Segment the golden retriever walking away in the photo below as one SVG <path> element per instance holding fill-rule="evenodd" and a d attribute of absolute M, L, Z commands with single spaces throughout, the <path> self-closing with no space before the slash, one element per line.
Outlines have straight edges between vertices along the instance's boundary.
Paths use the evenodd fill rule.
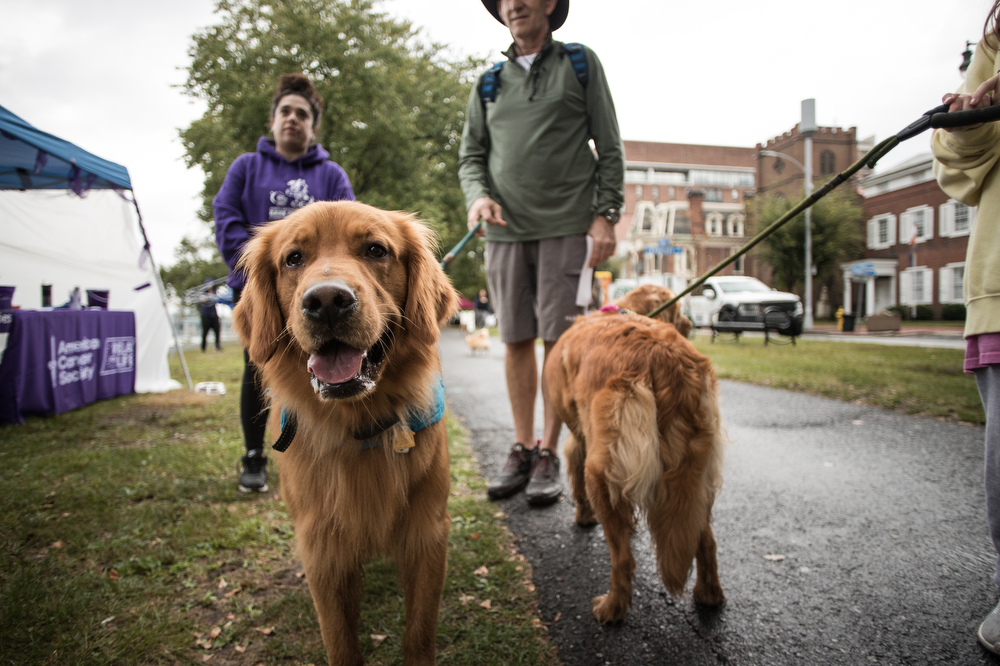
<path fill-rule="evenodd" d="M 693 592 L 696 603 L 716 606 L 725 600 L 717 574 L 716 545 L 711 526 L 711 508 L 721 483 L 722 435 L 717 404 L 717 383 L 709 359 L 699 354 L 674 325 L 644 314 L 674 294 L 661 287 L 644 287 L 618 302 L 621 307 L 640 307 L 642 314 L 599 312 L 580 318 L 557 341 L 544 368 L 550 398 L 571 432 L 565 448 L 578 525 L 602 524 L 611 556 L 612 567 L 610 593 L 593 598 L 593 614 L 602 623 L 623 621 L 631 602 L 635 562 L 629 545 L 636 512 L 645 515 L 655 547 L 659 571 L 669 593 L 682 594 L 693 561 L 697 560 L 697 577 Z M 674 306 L 659 315 L 683 327 L 686 320 Z M 651 293 L 658 300 L 648 307 L 644 300 Z"/>
<path fill-rule="evenodd" d="M 282 422 L 281 493 L 293 519 L 298 550 L 304 566 L 330 664 L 363 664 L 358 640 L 362 566 L 372 556 L 383 554 L 395 557 L 405 598 L 406 626 L 403 648 L 405 664 L 434 664 L 438 609 L 446 572 L 450 476 L 437 343 L 440 323 L 457 307 L 457 296 L 434 257 L 428 229 L 410 217 L 352 202 L 312 203 L 283 220 L 267 225 L 247 246 L 241 262 L 249 280 L 234 313 L 234 325 L 270 391 L 273 420 Z"/>

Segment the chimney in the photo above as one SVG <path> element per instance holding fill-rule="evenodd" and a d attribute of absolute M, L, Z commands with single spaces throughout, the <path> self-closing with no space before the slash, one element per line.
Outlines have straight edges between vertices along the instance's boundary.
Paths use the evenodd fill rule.
<path fill-rule="evenodd" d="M 704 236 L 706 232 L 704 221 L 703 206 L 704 192 L 700 190 L 690 189 L 686 192 L 689 204 L 689 212 L 691 224 L 691 233 L 693 237 Z"/>

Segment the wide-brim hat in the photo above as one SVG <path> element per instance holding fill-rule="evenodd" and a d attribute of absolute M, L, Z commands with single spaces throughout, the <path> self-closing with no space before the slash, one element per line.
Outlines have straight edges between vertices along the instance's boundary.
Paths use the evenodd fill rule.
<path fill-rule="evenodd" d="M 549 17 L 549 25 L 550 31 L 555 31 L 564 24 L 568 14 L 569 0 L 558 0 L 556 5 L 552 13 Z M 506 25 L 499 15 L 498 8 L 498 0 L 482 0 L 482 2 L 487 9 L 501 24 Z"/>

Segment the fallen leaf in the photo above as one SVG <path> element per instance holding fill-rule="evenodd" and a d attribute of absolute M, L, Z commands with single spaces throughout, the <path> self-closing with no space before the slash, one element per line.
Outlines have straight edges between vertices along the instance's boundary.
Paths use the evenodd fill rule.
<path fill-rule="evenodd" d="M 231 621 L 229 621 L 223 625 L 223 629 L 228 629 L 234 623 Z"/>
<path fill-rule="evenodd" d="M 218 589 L 220 590 L 225 589 L 228 585 L 227 581 L 223 578 L 220 578 L 218 585 Z"/>
<path fill-rule="evenodd" d="M 209 636 L 213 639 L 218 637 L 222 632 L 222 628 L 218 626 L 216 626 L 209 632 Z"/>
<path fill-rule="evenodd" d="M 56 492 L 54 491 L 52 491 L 45 496 L 48 498 L 54 497 L 56 496 Z"/>
<path fill-rule="evenodd" d="M 62 515 L 62 517 L 69 517 L 71 514 L 68 512 L 64 512 Z"/>
<path fill-rule="evenodd" d="M 524 584 L 529 592 L 533 593 L 536 589 L 535 585 L 529 581 L 525 581 L 521 584 Z"/>
<path fill-rule="evenodd" d="M 118 580 L 120 579 L 120 575 L 118 571 L 116 569 L 112 568 L 108 573 L 108 575 L 109 579 L 114 580 Z"/>
<path fill-rule="evenodd" d="M 101 621 L 101 625 L 103 626 L 113 621 L 115 618 L 114 616 L 110 616 Z"/>
<path fill-rule="evenodd" d="M 242 588 L 238 587 L 224 594 L 224 598 L 230 598 L 238 594 L 242 591 Z"/>
<path fill-rule="evenodd" d="M 473 540 L 477 540 L 479 539 L 481 535 L 479 533 L 475 533 L 470 536 L 470 538 Z"/>
<path fill-rule="evenodd" d="M 202 658 L 202 662 L 204 663 L 209 661 L 214 656 L 210 654 L 207 655 L 204 655 Z"/>
<path fill-rule="evenodd" d="M 543 625 L 540 619 L 541 618 L 533 617 L 531 620 L 531 625 L 532 623 L 533 628 L 538 629 L 542 627 Z"/>
<path fill-rule="evenodd" d="M 258 627 L 254 630 L 265 635 L 271 635 L 274 631 L 274 627 Z"/>
<path fill-rule="evenodd" d="M 231 621 L 236 619 L 236 618 L 235 614 L 231 613 L 229 613 L 228 615 L 227 613 L 226 619 Z"/>
<path fill-rule="evenodd" d="M 516 566 L 515 567 L 515 571 L 519 572 L 523 571 L 523 566 L 519 565 L 518 565 Z"/>
<path fill-rule="evenodd" d="M 557 614 L 553 620 L 553 623 L 559 621 L 561 617 L 561 611 L 557 613 Z"/>
<path fill-rule="evenodd" d="M 460 594 L 459 601 L 464 606 L 470 601 L 474 600 L 475 597 L 472 595 Z"/>
<path fill-rule="evenodd" d="M 239 645 L 234 648 L 237 653 L 241 654 L 245 653 L 247 647 L 243 646 L 239 646 Z"/>
<path fill-rule="evenodd" d="M 370 638 L 374 647 L 376 648 L 380 646 L 388 637 L 387 635 L 377 634 L 371 634 Z"/>
<path fill-rule="evenodd" d="M 53 543 L 52 543 L 50 547 L 60 549 L 58 548 L 63 548 L 64 543 L 60 540 L 58 540 Z"/>
<path fill-rule="evenodd" d="M 202 648 L 207 650 L 212 648 L 213 644 L 211 640 L 206 640 L 202 641 L 196 641 L 196 645 Z"/>
<path fill-rule="evenodd" d="M 493 514 L 494 519 L 495 518 L 504 518 L 506 517 L 503 511 L 499 511 Z"/>
<path fill-rule="evenodd" d="M 766 560 L 777 562 L 785 560 L 785 556 L 781 554 L 770 553 L 764 556 Z"/>
<path fill-rule="evenodd" d="M 484 565 L 474 571 L 473 574 L 479 576 L 487 576 L 488 574 L 488 568 Z"/>
<path fill-rule="evenodd" d="M 488 610 L 492 608 L 491 604 L 491 600 L 488 599 L 478 605 L 482 606 L 481 607 Z"/>

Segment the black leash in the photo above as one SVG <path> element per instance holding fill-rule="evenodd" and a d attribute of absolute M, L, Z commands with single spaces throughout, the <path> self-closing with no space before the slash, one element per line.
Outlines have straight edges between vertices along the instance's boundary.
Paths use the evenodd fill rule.
<path fill-rule="evenodd" d="M 918 135 L 928 129 L 958 127 L 1000 120 L 1000 104 L 980 109 L 953 112 L 947 113 L 948 105 L 940 105 L 926 112 L 922 116 L 895 135 L 884 140 L 872 148 L 859 160 L 844 171 L 838 174 L 809 196 L 801 201 L 784 215 L 757 234 L 736 253 L 721 262 L 690 284 L 672 299 L 662 304 L 646 315 L 650 317 L 654 317 L 700 286 L 707 280 L 738 259 L 801 212 L 810 207 L 865 166 L 873 169 L 878 161 L 903 141 Z"/>

